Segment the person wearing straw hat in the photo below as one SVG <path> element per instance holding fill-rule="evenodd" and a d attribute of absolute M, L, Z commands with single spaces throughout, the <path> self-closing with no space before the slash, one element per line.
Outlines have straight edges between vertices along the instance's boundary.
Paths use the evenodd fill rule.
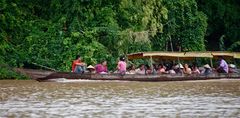
<path fill-rule="evenodd" d="M 212 73 L 212 70 L 210 66 L 208 65 L 210 64 L 206 64 L 202 67 L 204 67 L 204 70 L 202 72 L 203 75 L 208 75 Z"/>
<path fill-rule="evenodd" d="M 87 69 L 89 72 L 90 73 L 95 73 L 95 68 L 91 65 L 90 64 L 87 68 Z"/>
<path fill-rule="evenodd" d="M 229 73 L 239 73 L 237 70 L 236 65 L 232 64 L 229 64 Z"/>
<path fill-rule="evenodd" d="M 182 75 L 183 74 L 183 70 L 184 68 L 180 62 L 179 64 L 177 64 L 174 68 L 174 69 L 177 75 L 178 74 Z"/>

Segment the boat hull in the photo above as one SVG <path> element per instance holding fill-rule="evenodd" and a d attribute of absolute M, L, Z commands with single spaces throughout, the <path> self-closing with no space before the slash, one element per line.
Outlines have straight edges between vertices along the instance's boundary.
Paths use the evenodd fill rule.
<path fill-rule="evenodd" d="M 210 75 L 204 76 L 206 75 L 172 75 L 168 74 L 154 75 L 148 75 L 128 74 L 123 75 L 117 74 L 92 74 L 88 73 L 82 74 L 70 72 L 60 72 L 48 71 L 32 69 L 15 69 L 16 71 L 26 75 L 27 76 L 31 78 L 40 82 L 58 82 L 59 80 L 63 80 L 63 77 L 66 81 L 67 80 L 74 82 L 77 80 L 107 80 L 112 81 L 116 80 L 121 81 L 132 81 L 151 82 L 170 81 L 182 81 L 197 80 L 201 80 L 220 79 L 225 79 L 229 78 L 234 79 L 240 78 L 240 74 L 238 73 L 225 74 L 221 74 L 215 73 Z"/>
<path fill-rule="evenodd" d="M 57 72 L 59 73 L 54 73 L 44 78 L 38 78 L 37 80 L 41 82 L 46 81 L 44 82 L 49 81 L 57 80 L 57 78 L 61 79 L 62 78 L 66 78 L 66 79 L 75 81 L 76 80 L 107 80 L 130 81 L 135 81 L 150 82 L 167 81 L 179 81 L 198 80 L 206 80 L 213 79 L 232 78 L 239 78 L 240 76 L 236 74 L 214 74 L 206 76 L 202 75 L 166 75 L 168 74 L 162 75 L 146 75 L 128 74 L 124 75 L 116 74 L 81 74 L 75 73 Z"/>

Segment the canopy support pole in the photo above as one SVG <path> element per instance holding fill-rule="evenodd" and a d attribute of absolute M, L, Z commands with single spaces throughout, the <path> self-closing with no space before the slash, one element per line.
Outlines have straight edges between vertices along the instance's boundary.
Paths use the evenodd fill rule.
<path fill-rule="evenodd" d="M 171 36 L 172 35 L 167 35 L 169 36 L 170 44 L 171 52 L 174 52 L 173 47 Z M 172 63 L 175 64 L 175 60 L 173 60 Z"/>
<path fill-rule="evenodd" d="M 151 55 L 150 57 L 150 66 L 153 71 L 153 59 Z"/>
<path fill-rule="evenodd" d="M 210 59 L 210 64 L 213 69 L 213 62 L 211 57 Z"/>

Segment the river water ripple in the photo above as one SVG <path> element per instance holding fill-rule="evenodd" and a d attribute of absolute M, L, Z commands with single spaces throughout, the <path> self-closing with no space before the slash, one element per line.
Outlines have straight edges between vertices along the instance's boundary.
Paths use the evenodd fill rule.
<path fill-rule="evenodd" d="M 197 81 L 181 82 L 103 82 L 90 82 L 68 83 L 61 83 L 39 82 L 28 80 L 21 81 L 11 80 L 0 80 L 0 117 L 19 117 L 21 118 L 32 117 L 36 118 L 41 117 L 54 117 L 58 118 L 65 117 L 73 118 L 86 117 L 100 117 L 104 118 L 121 117 L 176 117 L 180 118 L 193 117 L 228 117 L 240 117 L 240 80 Z"/>

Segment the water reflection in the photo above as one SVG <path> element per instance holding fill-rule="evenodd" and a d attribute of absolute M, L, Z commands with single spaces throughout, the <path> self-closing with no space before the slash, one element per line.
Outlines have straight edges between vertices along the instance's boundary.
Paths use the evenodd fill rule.
<path fill-rule="evenodd" d="M 14 81 L 4 80 L 0 82 L 0 91 L 1 95 L 0 100 L 0 117 L 105 117 L 144 117 L 142 116 L 149 117 L 240 117 L 240 80 L 232 80 L 210 81 L 206 82 L 202 81 L 188 82 L 162 82 L 158 83 L 144 82 L 93 82 L 71 83 L 41 83 L 34 81 Z"/>

